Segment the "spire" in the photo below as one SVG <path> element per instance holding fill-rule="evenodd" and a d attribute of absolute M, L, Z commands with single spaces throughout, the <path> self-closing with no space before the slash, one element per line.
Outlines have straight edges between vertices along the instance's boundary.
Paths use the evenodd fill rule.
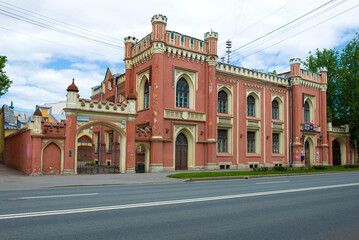
<path fill-rule="evenodd" d="M 68 86 L 67 91 L 70 92 L 79 92 L 78 88 L 77 87 L 74 82 L 74 78 L 73 77 L 72 84 Z"/>

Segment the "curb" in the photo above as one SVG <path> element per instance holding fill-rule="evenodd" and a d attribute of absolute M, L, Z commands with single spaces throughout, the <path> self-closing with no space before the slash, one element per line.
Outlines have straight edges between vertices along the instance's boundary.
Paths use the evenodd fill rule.
<path fill-rule="evenodd" d="M 202 181 L 221 180 L 230 180 L 243 179 L 260 178 L 273 177 L 292 176 L 311 175 L 330 174 L 338 173 L 353 172 L 359 172 L 359 171 L 335 171 L 331 172 L 322 172 L 302 173 L 282 174 L 278 174 L 258 175 L 249 175 L 237 176 L 217 177 L 212 177 L 194 178 L 190 178 L 185 180 L 185 182 L 193 182 Z"/>

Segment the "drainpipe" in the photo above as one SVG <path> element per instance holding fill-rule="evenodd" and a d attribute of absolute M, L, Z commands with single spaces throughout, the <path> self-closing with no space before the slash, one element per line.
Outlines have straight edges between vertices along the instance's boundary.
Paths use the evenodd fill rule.
<path fill-rule="evenodd" d="M 289 155 L 290 159 L 289 163 L 290 161 L 290 168 L 292 168 L 292 140 L 293 128 L 292 124 L 293 126 L 292 120 L 293 122 L 293 116 L 292 103 L 293 99 L 291 98 L 293 98 L 292 93 L 292 79 L 289 79 L 290 83 L 290 153 Z"/>
<path fill-rule="evenodd" d="M 98 162 L 100 165 L 101 161 L 101 145 L 102 145 L 101 141 L 102 137 L 101 139 L 102 135 L 102 125 L 100 125 L 99 141 L 98 142 L 98 156 L 99 154 Z M 102 82 L 101 85 L 101 89 L 100 87 L 101 91 L 101 102 L 103 98 L 102 87 Z"/>
<path fill-rule="evenodd" d="M 113 165 L 115 165 L 115 158 L 116 160 L 115 155 L 116 139 L 116 131 L 113 131 Z M 115 102 L 114 102 L 116 105 L 117 101 L 117 77 L 114 78 L 115 92 Z"/>

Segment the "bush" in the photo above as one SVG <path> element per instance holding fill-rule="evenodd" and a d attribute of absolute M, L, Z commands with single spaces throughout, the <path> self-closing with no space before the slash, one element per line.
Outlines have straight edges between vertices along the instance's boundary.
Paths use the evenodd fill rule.
<path fill-rule="evenodd" d="M 343 166 L 345 167 L 343 168 L 359 168 L 359 164 L 347 164 Z"/>
<path fill-rule="evenodd" d="M 91 162 L 89 162 L 84 165 L 86 166 L 95 166 L 95 163 Z"/>
<path fill-rule="evenodd" d="M 330 168 L 328 166 L 320 165 L 315 165 L 311 167 L 313 168 L 312 169 L 318 170 L 322 170 Z"/>
<path fill-rule="evenodd" d="M 257 167 L 252 169 L 254 170 L 252 171 L 259 172 L 265 172 L 269 170 L 269 168 L 267 167 Z"/>
<path fill-rule="evenodd" d="M 281 166 L 275 166 L 271 169 L 274 171 L 286 171 L 289 169 L 287 167 Z"/>

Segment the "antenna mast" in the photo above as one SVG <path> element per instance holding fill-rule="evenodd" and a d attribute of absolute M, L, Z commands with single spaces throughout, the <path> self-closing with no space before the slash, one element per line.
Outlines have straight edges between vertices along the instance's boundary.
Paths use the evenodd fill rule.
<path fill-rule="evenodd" d="M 226 50 L 227 56 L 227 63 L 230 64 L 230 56 L 232 44 L 232 43 L 228 38 L 228 41 L 226 41 L 226 45 L 227 51 Z"/>

